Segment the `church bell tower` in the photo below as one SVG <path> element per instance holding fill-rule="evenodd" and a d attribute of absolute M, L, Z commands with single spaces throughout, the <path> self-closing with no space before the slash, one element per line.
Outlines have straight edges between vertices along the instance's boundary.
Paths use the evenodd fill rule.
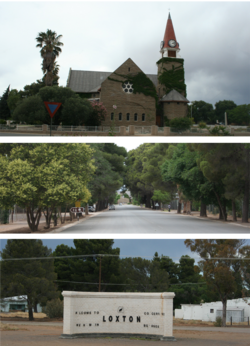
<path fill-rule="evenodd" d="M 158 123 L 164 124 L 168 124 L 169 121 L 175 118 L 181 118 L 186 117 L 188 112 L 187 105 L 189 102 L 186 98 L 186 87 L 184 75 L 184 60 L 179 56 L 180 49 L 176 37 L 171 17 L 169 13 L 165 31 L 163 40 L 160 46 L 161 59 L 157 62 L 158 68 L 158 80 L 157 91 L 162 110 L 160 122 L 158 119 Z"/>
<path fill-rule="evenodd" d="M 180 57 L 178 53 L 180 52 L 179 44 L 176 39 L 176 38 L 172 21 L 170 14 L 170 12 L 168 18 L 163 40 L 161 43 L 160 47 L 161 49 L 160 53 L 162 54 L 162 57 L 171 57 L 176 58 Z"/>

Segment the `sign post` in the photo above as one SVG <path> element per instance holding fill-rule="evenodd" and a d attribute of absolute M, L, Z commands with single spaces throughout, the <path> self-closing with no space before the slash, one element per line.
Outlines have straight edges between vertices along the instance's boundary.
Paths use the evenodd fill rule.
<path fill-rule="evenodd" d="M 51 118 L 50 131 L 50 135 L 51 137 L 52 125 L 52 119 L 60 107 L 62 103 L 50 102 L 44 101 L 45 106 L 48 111 Z"/>

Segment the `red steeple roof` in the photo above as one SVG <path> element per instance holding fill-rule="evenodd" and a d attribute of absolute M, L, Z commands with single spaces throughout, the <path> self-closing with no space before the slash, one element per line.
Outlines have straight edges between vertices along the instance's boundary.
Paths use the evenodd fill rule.
<path fill-rule="evenodd" d="M 168 20 L 167 23 L 164 37 L 163 42 L 164 40 L 164 47 L 162 48 L 171 48 L 168 44 L 169 40 L 173 39 L 174 40 L 177 42 L 175 35 L 175 34 L 171 17 L 169 12 Z M 179 45 L 178 42 L 174 48 L 179 49 Z"/>

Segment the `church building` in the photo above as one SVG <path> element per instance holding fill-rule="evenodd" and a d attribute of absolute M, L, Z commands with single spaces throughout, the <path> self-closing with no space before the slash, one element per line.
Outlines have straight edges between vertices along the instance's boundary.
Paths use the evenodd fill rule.
<path fill-rule="evenodd" d="M 153 125 L 164 126 L 170 119 L 185 117 L 188 111 L 187 104 L 189 102 L 186 97 L 186 88 L 184 76 L 184 61 L 179 55 L 180 48 L 176 38 L 171 17 L 169 13 L 163 41 L 161 41 L 160 47 L 161 59 L 157 62 L 158 74 L 145 74 L 136 64 L 133 60 L 129 58 L 113 72 L 85 71 L 74 70 L 70 69 L 67 82 L 67 86 L 80 95 L 81 97 L 102 102 L 107 110 L 107 116 L 102 125 L 126 126 L 130 125 L 143 126 L 149 126 Z"/>

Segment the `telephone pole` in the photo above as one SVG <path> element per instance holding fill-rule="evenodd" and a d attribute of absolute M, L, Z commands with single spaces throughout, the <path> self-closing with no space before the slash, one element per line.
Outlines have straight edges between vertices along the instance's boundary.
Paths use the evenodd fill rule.
<path fill-rule="evenodd" d="M 101 256 L 100 256 L 99 271 L 99 288 L 98 292 L 101 292 Z"/>

